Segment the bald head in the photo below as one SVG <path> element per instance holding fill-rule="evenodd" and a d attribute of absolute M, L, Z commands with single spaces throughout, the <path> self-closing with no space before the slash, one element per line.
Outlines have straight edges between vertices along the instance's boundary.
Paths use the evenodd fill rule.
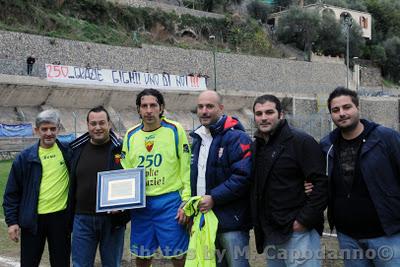
<path fill-rule="evenodd" d="M 211 99 L 216 101 L 216 103 L 221 104 L 222 104 L 222 96 L 218 93 L 215 91 L 211 90 L 208 90 L 201 92 L 198 98 L 198 99 L 202 98 L 206 98 Z"/>
<path fill-rule="evenodd" d="M 208 127 L 218 121 L 219 118 L 223 115 L 223 111 L 224 107 L 222 103 L 222 97 L 216 91 L 208 90 L 201 93 L 198 98 L 197 103 L 197 114 L 199 118 L 200 122 L 203 126 Z"/>

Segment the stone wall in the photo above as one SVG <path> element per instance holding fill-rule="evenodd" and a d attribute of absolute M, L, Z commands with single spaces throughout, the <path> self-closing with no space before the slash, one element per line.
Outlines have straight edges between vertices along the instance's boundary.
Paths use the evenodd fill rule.
<path fill-rule="evenodd" d="M 362 97 L 360 100 L 360 108 L 362 117 L 379 123 L 383 125 L 394 129 L 399 130 L 399 106 L 398 97 Z"/>
<path fill-rule="evenodd" d="M 311 57 L 311 61 L 314 62 L 324 63 L 333 64 L 345 64 L 345 59 L 338 56 L 335 57 L 319 55 L 312 53 Z"/>
<path fill-rule="evenodd" d="M 369 66 L 360 66 L 360 85 L 364 87 L 377 87 L 382 86 L 382 81 L 381 70 L 379 67 Z"/>
<path fill-rule="evenodd" d="M 17 74 L 26 71 L 26 58 L 30 55 L 34 55 L 37 59 L 35 65 L 39 66 L 39 75 L 45 78 L 45 71 L 44 64 L 59 61 L 62 65 L 83 66 L 89 64 L 93 67 L 127 70 L 135 70 L 145 72 L 179 74 L 200 73 L 210 76 L 208 87 L 214 88 L 214 78 L 213 53 L 209 51 L 187 49 L 150 45 L 143 45 L 143 48 L 136 48 L 113 46 L 53 38 L 20 33 L 0 31 L 0 73 Z M 217 90 L 222 92 L 239 93 L 253 91 L 261 93 L 274 92 L 285 94 L 311 95 L 330 92 L 334 88 L 341 85 L 345 85 L 346 75 L 346 65 L 308 62 L 234 54 L 216 52 Z M 1 62 L 9 62 L 5 64 Z"/>

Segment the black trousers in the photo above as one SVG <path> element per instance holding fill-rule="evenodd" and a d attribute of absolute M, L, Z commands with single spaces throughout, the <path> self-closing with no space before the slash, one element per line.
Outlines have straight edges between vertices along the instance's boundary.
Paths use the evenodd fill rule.
<path fill-rule="evenodd" d="M 33 66 L 33 64 L 28 63 L 27 66 L 27 74 L 30 75 L 32 74 Z"/>
<path fill-rule="evenodd" d="M 34 267 L 39 266 L 43 252 L 46 240 L 47 238 L 51 267 L 70 267 L 71 238 L 67 213 L 63 211 L 53 213 L 38 215 L 38 226 L 37 233 L 33 234 L 27 230 L 21 229 L 21 267 Z"/>

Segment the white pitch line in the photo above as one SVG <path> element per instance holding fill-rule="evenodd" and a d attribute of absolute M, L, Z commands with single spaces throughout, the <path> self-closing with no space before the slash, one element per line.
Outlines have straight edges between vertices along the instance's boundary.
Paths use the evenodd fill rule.
<path fill-rule="evenodd" d="M 4 266 L 11 267 L 20 267 L 20 265 L 19 261 L 15 261 L 15 259 L 13 258 L 4 257 L 0 256 L 0 262 L 3 267 L 4 265 L 2 264 L 7 264 Z"/>

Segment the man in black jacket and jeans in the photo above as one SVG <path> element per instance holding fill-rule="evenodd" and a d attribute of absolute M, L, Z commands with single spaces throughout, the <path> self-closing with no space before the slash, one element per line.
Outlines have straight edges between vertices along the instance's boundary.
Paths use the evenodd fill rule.
<path fill-rule="evenodd" d="M 323 228 L 323 212 L 327 204 L 327 196 L 328 188 L 323 155 L 318 144 L 312 137 L 305 133 L 289 126 L 283 115 L 281 104 L 278 98 L 272 95 L 263 95 L 256 99 L 253 106 L 254 118 L 257 129 L 253 146 L 253 184 L 251 196 L 252 200 L 252 209 L 257 249 L 260 254 L 264 250 L 267 255 L 268 267 L 283 266 L 320 266 L 321 262 L 319 258 L 320 238 Z M 314 187 L 310 194 L 306 195 L 303 185 L 305 181 L 312 181 Z"/>

